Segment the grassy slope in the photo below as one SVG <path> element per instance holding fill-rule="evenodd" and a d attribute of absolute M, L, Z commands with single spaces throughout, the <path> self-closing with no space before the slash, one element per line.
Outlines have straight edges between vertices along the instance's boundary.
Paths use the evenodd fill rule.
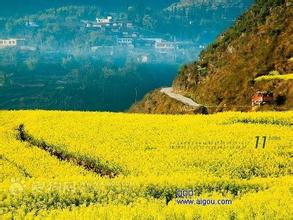
<path fill-rule="evenodd" d="M 169 97 L 165 94 L 162 94 L 158 89 L 146 95 L 143 100 L 132 105 L 129 111 L 131 112 L 140 113 L 161 114 L 194 114 L 201 113 L 205 114 L 207 112 L 206 108 L 202 107 L 200 107 L 196 109 L 192 107 L 190 107 L 176 100 Z"/>

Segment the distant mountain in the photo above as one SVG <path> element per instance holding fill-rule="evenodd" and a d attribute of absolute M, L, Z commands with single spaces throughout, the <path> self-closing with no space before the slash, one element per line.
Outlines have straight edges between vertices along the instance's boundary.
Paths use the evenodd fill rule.
<path fill-rule="evenodd" d="M 287 110 L 293 108 L 293 51 L 292 47 L 293 41 L 292 37 L 293 29 L 293 6 L 290 0 L 257 0 L 253 7 L 239 18 L 233 26 L 219 36 L 215 42 L 202 52 L 198 60 L 191 64 L 183 66 L 173 83 L 173 90 L 185 96 L 193 99 L 197 102 L 211 107 L 208 112 L 216 112 L 230 110 L 239 110 L 243 111 L 258 110 Z M 131 111 L 136 112 L 161 113 L 184 113 L 181 106 L 168 98 L 158 90 L 155 91 L 145 96 L 144 100 L 132 107 Z M 260 92 L 272 93 L 273 103 L 261 106 L 255 109 L 251 107 L 252 97 Z"/>
<path fill-rule="evenodd" d="M 242 4 L 252 3 L 251 2 L 250 0 L 244 0 L 246 1 L 240 0 L 181 0 L 181 1 L 171 4 L 168 8 L 168 10 L 178 10 L 186 8 L 196 7 L 203 6 L 215 7 L 220 6 L 225 6 L 238 5 L 240 8 Z"/>
<path fill-rule="evenodd" d="M 214 41 L 217 35 L 222 32 L 234 23 L 236 19 L 254 3 L 254 0 L 181 0 L 180 2 L 174 3 L 169 6 L 165 8 L 164 13 L 168 15 L 171 25 L 176 25 L 180 27 L 180 30 L 177 31 L 181 33 L 182 37 L 188 38 L 193 37 L 195 41 L 201 44 L 205 44 L 205 42 L 210 42 Z M 166 24 L 165 27 L 169 27 Z"/>
<path fill-rule="evenodd" d="M 10 0 L 8 1 L 4 0 L 0 0 L 1 5 L 0 10 L 0 17 L 6 16 L 21 15 L 27 14 L 34 13 L 40 10 L 51 8 L 64 6 L 71 5 L 92 5 L 101 7 L 113 10 L 114 9 L 118 10 L 127 8 L 130 5 L 140 4 L 144 4 L 145 6 L 149 6 L 153 8 L 163 8 L 177 1 L 175 0 L 129 0 L 118 1 L 116 0 L 46 0 L 48 1 L 42 0 Z"/>

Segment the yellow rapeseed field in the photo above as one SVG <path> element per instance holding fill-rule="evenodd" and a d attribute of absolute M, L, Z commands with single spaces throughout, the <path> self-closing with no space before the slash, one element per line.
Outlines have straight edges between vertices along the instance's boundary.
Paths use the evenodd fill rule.
<path fill-rule="evenodd" d="M 269 80 L 275 80 L 273 79 L 280 80 L 293 80 L 293 73 L 289 73 L 291 74 L 277 75 L 269 75 L 261 76 L 255 79 L 256 81 Z"/>
<path fill-rule="evenodd" d="M 230 112 L 211 115 L 178 116 L 113 113 L 44 111 L 0 111 L 0 219 L 160 219 L 293 219 L 293 112 L 282 112 L 250 113 Z M 225 203 L 207 204 L 208 200 L 222 201 Z M 180 196 L 178 192 L 193 192 L 188 196 Z"/>

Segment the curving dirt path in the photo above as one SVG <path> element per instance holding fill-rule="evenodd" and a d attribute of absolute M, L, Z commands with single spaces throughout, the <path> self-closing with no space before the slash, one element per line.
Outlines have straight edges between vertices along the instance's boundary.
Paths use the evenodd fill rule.
<path fill-rule="evenodd" d="M 176 100 L 183 103 L 183 104 L 188 105 L 195 108 L 200 107 L 201 107 L 201 105 L 195 102 L 191 99 L 179 94 L 175 93 L 172 88 L 173 87 L 169 87 L 165 88 L 162 88 L 160 91 L 163 93 Z"/>
<path fill-rule="evenodd" d="M 92 159 L 88 157 L 78 155 L 65 151 L 64 151 L 53 145 L 50 145 L 42 141 L 36 139 L 25 131 L 24 126 L 22 123 L 17 129 L 18 132 L 17 137 L 20 141 L 25 142 L 31 145 L 39 148 L 43 150 L 48 152 L 51 156 L 53 156 L 61 161 L 66 161 L 81 167 L 88 171 L 93 172 L 97 174 L 102 177 L 114 178 L 120 174 L 119 170 L 116 169 L 111 167 L 107 164 L 103 164 L 97 159 Z"/>

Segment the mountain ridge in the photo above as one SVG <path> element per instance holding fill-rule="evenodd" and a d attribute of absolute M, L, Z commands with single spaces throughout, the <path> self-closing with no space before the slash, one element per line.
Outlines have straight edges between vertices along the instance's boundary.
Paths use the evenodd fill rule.
<path fill-rule="evenodd" d="M 51 8 L 56 8 L 64 6 L 75 5 L 85 6 L 86 5 L 96 6 L 111 9 L 120 9 L 122 8 L 127 9 L 128 6 L 138 4 L 142 4 L 148 7 L 153 7 L 162 8 L 167 7 L 173 3 L 177 0 L 147 0 L 149 1 L 141 0 L 124 0 L 120 2 L 113 0 L 52 0 L 48 1 L 36 0 L 12 0 L 4 3 L 5 7 L 0 7 L 0 17 L 5 16 L 11 16 L 13 15 L 20 16 Z"/>

